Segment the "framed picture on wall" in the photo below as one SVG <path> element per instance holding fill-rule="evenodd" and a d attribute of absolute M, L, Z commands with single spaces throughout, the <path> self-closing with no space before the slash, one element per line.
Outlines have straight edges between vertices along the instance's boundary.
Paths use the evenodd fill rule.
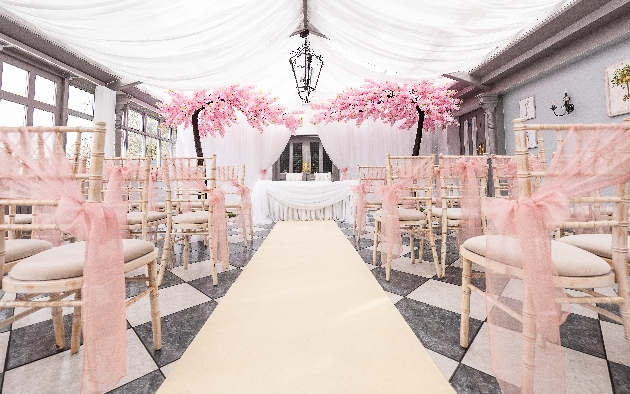
<path fill-rule="evenodd" d="M 611 65 L 605 68 L 605 76 L 607 104 L 607 108 L 608 116 L 615 116 L 623 114 L 630 113 L 630 58 Z"/>
<path fill-rule="evenodd" d="M 529 119 L 535 119 L 535 110 L 534 95 L 526 98 L 519 101 L 520 118 Z"/>

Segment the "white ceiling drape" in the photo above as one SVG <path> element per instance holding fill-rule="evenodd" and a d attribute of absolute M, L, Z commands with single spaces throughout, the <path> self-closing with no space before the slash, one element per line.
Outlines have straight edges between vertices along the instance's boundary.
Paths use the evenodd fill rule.
<path fill-rule="evenodd" d="M 302 44 L 300 36 L 288 36 L 301 26 L 301 0 L 0 0 L 0 12 L 19 18 L 77 52 L 106 66 L 131 81 L 140 81 L 156 87 L 181 90 L 194 90 L 238 83 L 253 84 L 276 91 L 294 91 L 294 82 L 288 59 L 290 51 Z M 318 90 L 335 93 L 348 86 L 357 86 L 364 78 L 410 82 L 468 68 L 481 61 L 487 54 L 513 36 L 571 0 L 453 0 L 438 2 L 430 0 L 309 0 L 309 22 L 330 39 L 310 36 L 313 49 L 324 57 L 324 65 Z"/>

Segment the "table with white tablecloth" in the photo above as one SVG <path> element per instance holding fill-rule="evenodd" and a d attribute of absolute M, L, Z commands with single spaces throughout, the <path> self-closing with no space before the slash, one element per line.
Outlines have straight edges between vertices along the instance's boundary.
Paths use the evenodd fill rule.
<path fill-rule="evenodd" d="M 295 182 L 273 181 L 263 180 L 265 181 L 257 181 L 252 191 L 252 199 L 254 222 L 259 223 L 282 220 L 351 220 L 352 214 L 351 210 L 352 200 L 352 186 L 357 185 L 359 181 L 351 180 L 333 182 L 329 181 L 311 181 Z"/>

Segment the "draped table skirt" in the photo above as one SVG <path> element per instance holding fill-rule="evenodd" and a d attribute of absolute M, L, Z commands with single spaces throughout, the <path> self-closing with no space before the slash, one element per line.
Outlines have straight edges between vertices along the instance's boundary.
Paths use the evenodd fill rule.
<path fill-rule="evenodd" d="M 352 187 L 359 182 L 355 180 L 350 180 L 333 182 L 329 181 L 308 181 L 298 182 L 270 181 L 266 180 L 256 182 L 252 192 L 252 199 L 254 223 L 262 223 L 270 221 L 289 220 L 351 220 L 352 214 L 351 209 Z"/>

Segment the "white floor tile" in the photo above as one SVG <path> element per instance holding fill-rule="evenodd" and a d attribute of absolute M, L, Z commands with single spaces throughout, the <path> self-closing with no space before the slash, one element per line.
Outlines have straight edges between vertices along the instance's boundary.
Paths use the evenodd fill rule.
<path fill-rule="evenodd" d="M 366 265 L 370 271 L 378 267 L 378 266 L 373 265 L 371 262 L 370 263 L 366 263 Z"/>
<path fill-rule="evenodd" d="M 442 308 L 459 314 L 461 311 L 461 300 L 462 296 L 461 287 L 447 283 L 433 280 L 430 280 L 409 294 L 408 298 Z M 484 320 L 486 315 L 486 309 L 484 299 L 474 291 L 471 295 L 471 308 L 470 317 L 480 320 Z"/>
<path fill-rule="evenodd" d="M 178 285 L 160 289 L 160 295 L 159 299 L 160 307 L 160 316 L 163 317 L 190 307 L 201 304 L 211 299 L 190 285 L 185 283 Z M 151 316 L 149 296 L 146 296 L 134 304 L 127 308 L 127 319 L 132 326 L 136 326 L 151 321 Z"/>
<path fill-rule="evenodd" d="M 600 323 L 608 360 L 630 367 L 630 345 L 624 335 L 624 329 L 622 325 L 601 321 Z"/>
<path fill-rule="evenodd" d="M 395 304 L 403 298 L 402 296 L 385 291 L 386 294 L 392 302 L 394 304 Z"/>
<path fill-rule="evenodd" d="M 606 360 L 567 348 L 561 348 L 564 360 L 567 389 L 567 393 L 571 394 L 586 393 L 613 393 L 608 372 L 608 368 Z M 490 365 L 490 356 L 487 324 L 484 323 L 461 363 L 488 374 L 493 375 Z M 503 350 L 513 355 L 504 361 L 515 362 L 514 376 L 509 376 L 506 380 L 510 383 L 517 385 L 520 381 L 518 365 L 521 359 L 520 334 L 506 330 L 500 330 L 506 335 L 507 343 L 514 344 L 510 349 Z"/>
<path fill-rule="evenodd" d="M 171 272 L 187 282 L 212 275 L 212 267 L 209 260 L 205 260 L 200 262 L 194 263 L 189 263 L 188 268 L 185 269 L 183 265 L 175 267 L 171 270 Z M 223 272 L 223 268 L 221 263 L 216 264 L 217 273 Z M 227 271 L 235 269 L 236 268 L 232 266 L 228 266 Z"/>
<path fill-rule="evenodd" d="M 162 367 L 161 370 L 165 377 L 169 377 L 168 376 L 174 368 L 177 363 L 180 360 L 177 360 L 173 362 Z"/>
<path fill-rule="evenodd" d="M 4 377 L 3 392 L 24 394 L 57 393 L 76 393 L 80 392 L 83 354 L 83 346 L 77 354 L 71 355 L 69 351 L 65 351 L 6 372 Z M 132 330 L 127 330 L 127 375 L 119 382 L 118 387 L 157 369 L 157 366 L 146 350 L 143 344 Z"/>
<path fill-rule="evenodd" d="M 440 371 L 447 380 L 451 378 L 459 363 L 458 362 L 440 354 L 430 350 L 429 349 L 425 349 L 429 355 Z"/>
<path fill-rule="evenodd" d="M 421 276 L 431 278 L 436 275 L 436 269 L 435 264 L 431 261 L 420 261 L 416 260 L 415 264 L 411 263 L 411 257 L 399 257 L 398 259 L 392 260 L 392 269 L 402 272 Z"/>
<path fill-rule="evenodd" d="M 7 350 L 10 337 L 10 332 L 3 332 L 5 333 L 0 333 L 0 371 L 4 371 L 4 362 L 5 364 Z"/>

